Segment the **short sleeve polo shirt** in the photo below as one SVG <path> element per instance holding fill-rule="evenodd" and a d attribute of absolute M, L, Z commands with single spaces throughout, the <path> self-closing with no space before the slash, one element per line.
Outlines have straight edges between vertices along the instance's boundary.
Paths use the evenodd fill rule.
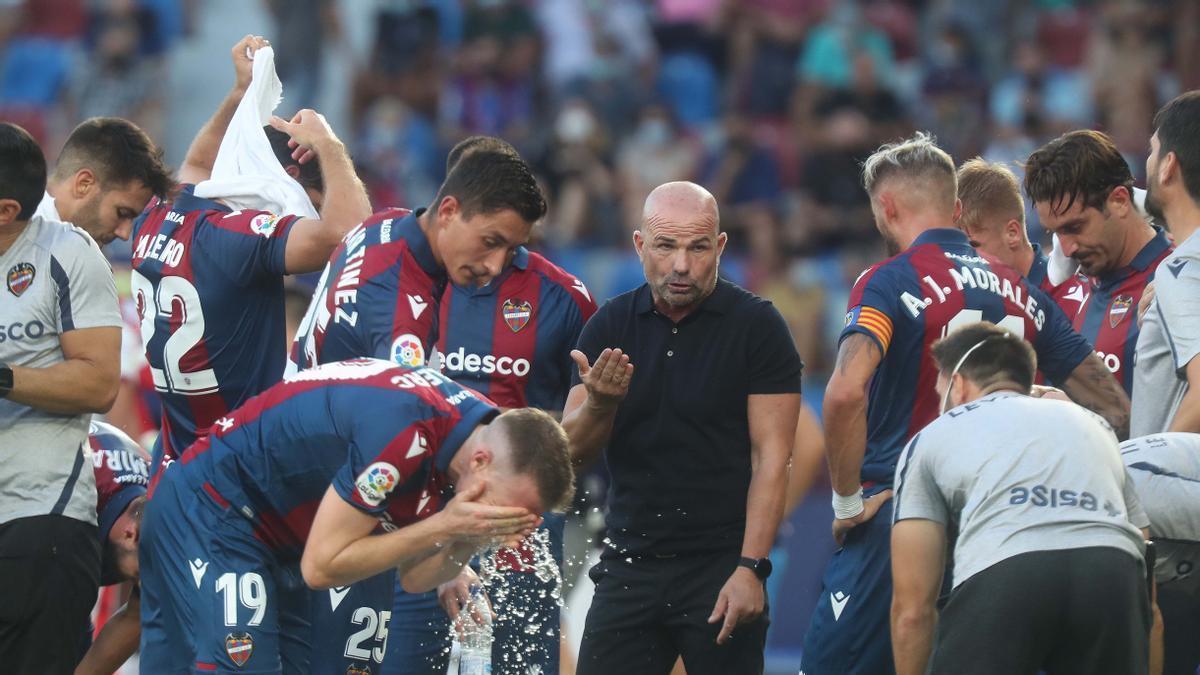
<path fill-rule="evenodd" d="M 612 480 L 609 495 L 608 537 L 614 549 L 622 553 L 677 553 L 740 547 L 744 531 L 747 495 L 751 476 L 751 449 L 747 405 L 749 395 L 800 393 L 802 364 L 785 321 L 771 303 L 725 280 L 719 280 L 711 296 L 677 324 L 655 310 L 649 285 L 609 300 L 585 326 L 578 345 L 592 363 L 605 348 L 619 348 L 630 356 L 634 371 L 628 394 L 619 407 L 605 455 Z M 581 383 L 576 372 L 572 384 Z"/>

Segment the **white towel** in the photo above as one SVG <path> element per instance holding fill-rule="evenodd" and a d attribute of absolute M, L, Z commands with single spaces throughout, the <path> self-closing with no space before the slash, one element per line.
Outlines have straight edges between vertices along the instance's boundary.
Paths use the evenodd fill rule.
<path fill-rule="evenodd" d="M 253 54 L 252 81 L 238 106 L 220 145 L 210 178 L 195 187 L 196 196 L 219 200 L 237 210 L 265 210 L 273 213 L 318 218 L 318 214 L 303 188 L 281 167 L 262 128 L 267 123 L 282 98 L 282 85 L 275 71 L 273 49 L 265 46 Z"/>

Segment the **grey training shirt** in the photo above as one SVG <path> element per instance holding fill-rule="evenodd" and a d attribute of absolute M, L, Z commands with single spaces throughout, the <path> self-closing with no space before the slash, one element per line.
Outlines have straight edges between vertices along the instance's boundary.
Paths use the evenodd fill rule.
<path fill-rule="evenodd" d="M 1148 525 L 1122 465 L 1116 437 L 1102 418 L 1070 402 L 1033 398 L 1010 392 L 998 392 L 948 411 L 917 434 L 904 450 L 895 477 L 894 520 L 928 519 L 950 527 L 957 523 L 958 537 L 954 552 L 954 587 L 994 564 L 1023 553 L 1100 546 L 1119 548 L 1140 559 L 1145 551 L 1140 528 Z"/>
<path fill-rule="evenodd" d="M 59 336 L 71 330 L 105 326 L 118 327 L 122 325 L 112 270 L 91 237 L 78 228 L 35 215 L 9 250 L 0 256 L 0 273 L 4 273 L 4 288 L 0 288 L 0 362 L 15 366 L 45 368 L 64 361 Z M 47 412 L 0 398 L 0 523 L 31 516 L 58 514 L 96 523 L 96 489 L 86 440 L 90 415 L 61 415 Z"/>
<path fill-rule="evenodd" d="M 1200 433 L 1165 433 L 1128 440 L 1121 445 L 1122 457 L 1150 522 L 1150 531 L 1157 550 L 1155 573 L 1159 585 L 1170 584 L 1171 589 L 1185 589 L 1193 593 L 1200 590 L 1200 570 L 1195 569 L 1200 562 Z"/>
<path fill-rule="evenodd" d="M 1185 370 L 1189 361 L 1200 352 L 1200 238 L 1194 233 L 1161 262 L 1155 273 L 1155 296 L 1145 316 L 1137 342 L 1135 355 L 1136 363 L 1132 392 L 1131 438 L 1167 431 L 1188 388 Z"/>

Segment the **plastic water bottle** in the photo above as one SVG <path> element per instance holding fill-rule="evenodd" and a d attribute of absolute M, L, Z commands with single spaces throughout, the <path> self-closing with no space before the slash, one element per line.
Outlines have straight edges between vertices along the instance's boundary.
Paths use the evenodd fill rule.
<path fill-rule="evenodd" d="M 477 586 L 472 588 L 471 600 L 463 609 L 462 624 L 464 628 L 460 645 L 458 675 L 490 675 L 492 671 L 491 655 L 492 651 L 493 631 L 491 612 L 482 589 Z"/>

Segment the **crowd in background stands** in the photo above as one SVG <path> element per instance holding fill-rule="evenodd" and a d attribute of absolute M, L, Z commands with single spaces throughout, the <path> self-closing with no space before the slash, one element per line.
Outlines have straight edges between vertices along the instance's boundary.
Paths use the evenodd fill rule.
<path fill-rule="evenodd" d="M 445 152 L 468 134 L 498 134 L 513 143 L 538 170 L 553 209 L 540 232 L 542 249 L 587 280 L 601 299 L 641 281 L 628 238 L 649 188 L 672 179 L 695 179 L 716 194 L 732 248 L 722 267 L 727 275 L 774 301 L 789 321 L 813 382 L 828 368 L 849 286 L 860 271 L 883 255 L 860 180 L 860 162 L 880 143 L 919 128 L 931 130 L 959 162 L 974 156 L 1017 163 L 1046 139 L 1072 128 L 1101 128 L 1112 136 L 1140 179 L 1154 110 L 1180 90 L 1200 87 L 1200 3 L 1196 0 L 908 0 L 368 0 L 375 14 L 371 46 L 351 89 L 350 129 L 342 129 L 377 206 L 427 204 L 443 176 Z M 204 3 L 193 0 L 0 0 L 0 117 L 21 123 L 51 149 L 78 120 L 95 115 L 127 116 L 157 138 L 163 129 L 165 53 L 188 36 Z M 347 34 L 339 27 L 339 0 L 262 0 L 274 19 L 278 69 L 290 100 L 308 106 L 321 94 L 321 60 Z M 1035 214 L 1030 213 L 1031 235 L 1041 237 Z"/>

